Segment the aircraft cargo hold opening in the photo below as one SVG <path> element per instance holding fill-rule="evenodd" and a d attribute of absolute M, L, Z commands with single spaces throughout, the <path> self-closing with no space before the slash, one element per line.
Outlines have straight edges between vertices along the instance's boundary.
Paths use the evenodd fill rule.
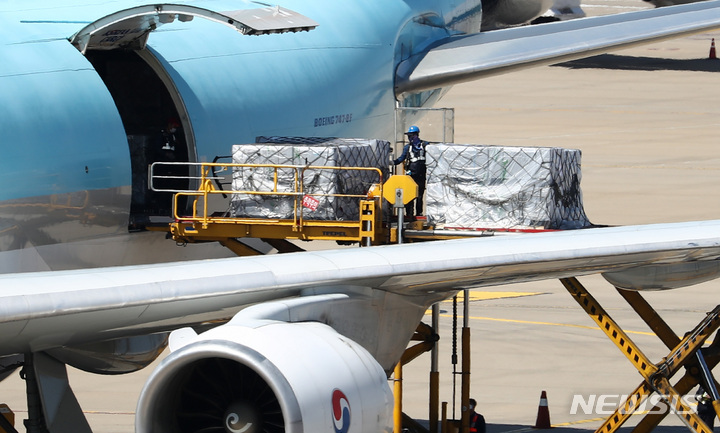
<path fill-rule="evenodd" d="M 126 131 L 132 164 L 132 192 L 130 229 L 142 229 L 152 222 L 153 217 L 169 217 L 172 212 L 172 194 L 154 191 L 148 188 L 148 166 L 156 161 L 173 162 L 188 162 L 192 137 L 182 123 L 180 114 L 168 87 L 144 58 L 150 56 L 149 52 L 141 56 L 138 52 L 119 49 L 112 50 L 87 50 L 86 56 L 103 80 L 114 100 Z M 188 173 L 185 167 L 172 168 L 185 171 L 164 174 L 181 176 L 183 179 L 165 180 L 169 189 L 188 189 Z"/>

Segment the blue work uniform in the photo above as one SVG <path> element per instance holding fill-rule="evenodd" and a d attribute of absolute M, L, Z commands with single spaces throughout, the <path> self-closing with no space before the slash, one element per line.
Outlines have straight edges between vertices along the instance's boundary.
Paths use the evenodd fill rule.
<path fill-rule="evenodd" d="M 408 143 L 403 147 L 403 151 L 399 158 L 395 159 L 393 164 L 397 165 L 407 160 L 410 162 L 406 165 L 406 174 L 410 175 L 418 186 L 418 196 L 415 202 L 415 215 L 423 215 L 423 196 L 425 191 L 426 177 L 426 150 L 427 142 L 421 141 L 415 145 Z M 406 214 L 413 217 L 413 207 L 411 201 L 406 207 Z"/>

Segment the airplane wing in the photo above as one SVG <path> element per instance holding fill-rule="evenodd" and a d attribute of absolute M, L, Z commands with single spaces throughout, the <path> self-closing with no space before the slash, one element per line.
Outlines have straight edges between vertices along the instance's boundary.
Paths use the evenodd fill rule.
<path fill-rule="evenodd" d="M 590 56 L 654 41 L 705 31 L 720 27 L 720 1 L 716 0 L 666 8 L 566 21 L 451 37 L 439 42 L 424 52 L 414 55 L 399 64 L 396 76 L 396 94 L 413 93 L 461 83 L 522 68 L 552 64 Z"/>
<path fill-rule="evenodd" d="M 365 294 L 376 291 L 400 297 L 422 314 L 431 304 L 450 297 L 460 289 L 607 272 L 626 287 L 640 290 L 673 288 L 698 282 L 680 278 L 680 263 L 697 272 L 697 266 L 709 266 L 716 272 L 701 272 L 704 279 L 716 278 L 720 254 L 720 220 L 713 221 L 610 228 L 597 228 L 573 231 L 349 249 L 151 265 L 7 275 L 0 276 L 0 355 L 50 349 L 137 334 L 170 330 L 183 326 L 230 318 L 240 309 L 252 304 L 316 293 Z M 671 269 L 672 273 L 663 274 L 661 269 Z"/>

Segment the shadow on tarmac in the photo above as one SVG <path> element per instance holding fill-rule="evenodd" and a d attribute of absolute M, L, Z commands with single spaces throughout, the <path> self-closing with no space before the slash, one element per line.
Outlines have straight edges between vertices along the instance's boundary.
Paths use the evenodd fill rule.
<path fill-rule="evenodd" d="M 583 59 L 555 64 L 553 66 L 574 69 L 601 69 L 624 70 L 657 71 L 663 71 L 667 70 L 676 71 L 707 72 L 720 72 L 720 59 L 673 59 L 649 57 L 640 57 L 608 54 L 604 54 Z"/>

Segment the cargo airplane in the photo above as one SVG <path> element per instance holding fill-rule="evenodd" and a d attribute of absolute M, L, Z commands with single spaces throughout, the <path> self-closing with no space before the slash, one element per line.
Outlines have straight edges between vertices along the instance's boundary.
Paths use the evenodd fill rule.
<path fill-rule="evenodd" d="M 376 0 L 354 1 L 288 0 L 278 7 L 252 1 L 200 0 L 166 4 L 137 1 L 0 1 L 0 139 L 2 143 L 0 215 L 0 355 L 5 374 L 23 364 L 31 403 L 27 431 L 90 432 L 89 426 L 67 380 L 66 364 L 97 374 L 128 373 L 147 366 L 169 344 L 171 352 L 152 375 L 139 398 L 136 432 L 389 432 L 391 399 L 386 380 L 428 306 L 465 288 L 603 272 L 616 286 L 640 290 L 678 287 L 717 277 L 720 252 L 720 221 L 597 229 L 502 238 L 450 241 L 243 258 L 211 258 L 188 262 L 187 251 L 144 228 L 169 214 L 170 199 L 147 189 L 146 166 L 153 161 L 210 161 L 237 143 L 254 142 L 257 136 L 316 136 L 392 138 L 396 106 L 429 107 L 452 85 L 500 73 L 582 57 L 646 42 L 720 27 L 719 1 L 481 33 L 481 0 Z M 172 147 L 163 142 L 163 133 L 178 136 Z"/>

